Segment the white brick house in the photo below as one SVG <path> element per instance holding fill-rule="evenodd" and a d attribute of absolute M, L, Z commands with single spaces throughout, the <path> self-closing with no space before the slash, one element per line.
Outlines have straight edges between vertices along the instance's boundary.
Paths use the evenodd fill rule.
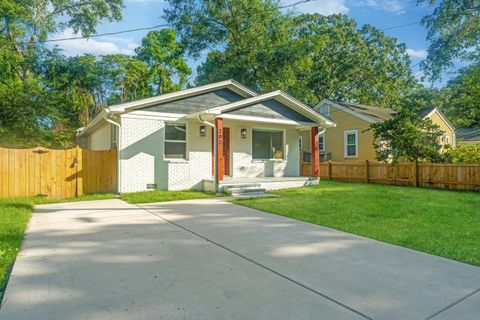
<path fill-rule="evenodd" d="M 118 148 L 118 192 L 132 192 L 150 189 L 178 190 L 183 189 L 206 189 L 219 188 L 219 184 L 230 179 L 277 177 L 301 177 L 302 148 L 308 148 L 314 157 L 318 152 L 318 143 L 310 143 L 311 137 L 315 137 L 327 127 L 335 125 L 332 121 L 294 98 L 280 91 L 259 95 L 233 80 L 221 82 L 113 106 L 103 111 L 78 133 L 78 141 L 83 148 L 99 150 Z M 293 186 L 292 179 L 285 179 L 283 185 Z M 312 176 L 318 176 L 318 169 L 314 167 Z"/>

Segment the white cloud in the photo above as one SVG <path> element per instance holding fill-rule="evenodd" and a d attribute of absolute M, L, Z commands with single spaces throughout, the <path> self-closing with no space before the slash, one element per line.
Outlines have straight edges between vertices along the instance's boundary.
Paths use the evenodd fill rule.
<path fill-rule="evenodd" d="M 367 0 L 362 4 L 376 9 L 377 9 L 397 14 L 401 14 L 406 12 L 406 8 L 408 1 L 409 0 Z"/>
<path fill-rule="evenodd" d="M 408 55 L 412 58 L 417 58 L 422 59 L 426 58 L 428 53 L 427 50 L 423 49 L 417 49 L 419 50 L 408 48 L 406 51 Z"/>
<path fill-rule="evenodd" d="M 131 38 L 109 37 L 104 37 L 109 41 L 93 39 L 81 39 L 67 40 L 56 42 L 52 42 L 52 45 L 56 45 L 63 50 L 64 54 L 71 56 L 86 54 L 104 55 L 113 54 L 133 54 L 135 50 L 132 50 L 138 46 Z M 52 39 L 60 39 L 81 36 L 74 33 L 72 29 L 68 28 L 61 33 L 56 34 Z"/>
<path fill-rule="evenodd" d="M 292 7 L 290 7 L 286 10 L 294 10 L 300 13 L 319 13 L 323 15 L 328 15 L 336 13 L 347 13 L 349 9 L 345 4 L 347 0 L 314 0 L 307 2 L 298 4 Z M 283 0 L 281 5 L 291 5 L 299 2 L 299 0 Z"/>

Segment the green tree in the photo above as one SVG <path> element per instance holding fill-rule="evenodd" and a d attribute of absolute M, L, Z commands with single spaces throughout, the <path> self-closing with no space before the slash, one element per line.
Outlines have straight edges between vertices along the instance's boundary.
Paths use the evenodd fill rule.
<path fill-rule="evenodd" d="M 450 149 L 446 155 L 449 162 L 458 163 L 480 163 L 480 145 L 476 144 L 468 144 L 462 145 L 457 147 L 453 149 Z"/>
<path fill-rule="evenodd" d="M 2 40 L 16 55 L 16 59 L 10 60 L 10 68 L 14 69 L 24 82 L 30 77 L 31 64 L 36 58 L 40 44 L 46 40 L 48 35 L 67 27 L 72 28 L 74 32 L 79 32 L 86 37 L 95 32 L 96 25 L 103 20 L 116 21 L 121 19 L 122 0 L 103 0 L 87 1 L 65 0 L 3 0 L 0 4 L 0 36 Z"/>
<path fill-rule="evenodd" d="M 376 152 L 377 160 L 385 162 L 391 160 L 394 164 L 400 159 L 405 159 L 409 161 L 419 160 L 436 162 L 441 160 L 442 158 L 439 152 L 440 148 L 438 141 L 443 132 L 429 119 L 424 120 L 413 110 L 409 108 L 402 108 L 396 116 L 392 119 L 370 125 L 374 135 L 374 145 Z"/>
<path fill-rule="evenodd" d="M 409 58 L 404 44 L 398 43 L 396 39 L 387 36 L 382 32 L 368 25 L 358 29 L 355 21 L 343 15 L 333 15 L 326 17 L 318 14 L 310 15 L 306 14 L 295 17 L 284 17 L 289 23 L 283 23 L 282 38 L 276 43 L 254 46 L 255 54 L 238 51 L 236 43 L 228 42 L 223 51 L 218 50 L 210 53 L 205 63 L 199 67 L 197 83 L 206 83 L 231 77 L 243 82 L 255 89 L 262 91 L 282 89 L 311 104 L 319 103 L 323 98 L 346 100 L 396 108 L 415 86 L 416 82 L 411 73 Z M 261 36 L 256 43 L 260 43 Z"/>
<path fill-rule="evenodd" d="M 459 70 L 459 75 L 448 82 L 446 87 L 444 90 L 446 95 L 448 95 L 448 103 L 445 104 L 444 111 L 455 126 L 464 127 L 475 127 L 480 128 L 480 64 L 476 64 Z"/>
<path fill-rule="evenodd" d="M 67 68 L 65 60 L 58 52 L 54 54 L 43 45 L 49 35 L 68 27 L 86 36 L 95 32 L 95 26 L 102 20 L 117 20 L 121 19 L 122 0 L 103 0 L 87 1 L 65 0 L 2 0 L 0 5 L 0 131 L 2 144 L 28 146 L 39 144 L 50 146 L 62 146 L 72 141 L 74 130 L 78 121 L 78 113 L 90 109 L 92 103 L 85 89 L 87 87 L 85 77 L 81 80 L 76 79 L 83 87 L 76 87 L 64 80 L 72 73 L 61 73 Z M 77 74 L 81 76 L 83 71 L 78 70 Z M 98 81 L 93 78 L 89 78 L 90 81 Z M 47 60 L 50 64 L 43 65 Z M 88 118 L 88 112 L 84 118 Z"/>
<path fill-rule="evenodd" d="M 117 54 L 115 55 L 110 55 L 102 56 L 99 64 L 104 76 L 103 83 L 108 97 L 106 103 L 111 104 L 121 103 L 152 96 L 151 84 L 149 83 L 148 69 L 147 65 L 143 62 L 130 56 L 121 54 Z"/>
<path fill-rule="evenodd" d="M 293 47 L 302 47 L 305 51 L 295 51 L 300 55 L 294 55 L 293 59 L 289 59 L 293 69 L 293 77 L 297 82 L 292 89 L 293 93 L 311 103 L 316 103 L 325 98 L 352 101 L 394 108 L 400 105 L 403 98 L 415 87 L 415 80 L 411 74 L 410 61 L 404 44 L 398 43 L 395 38 L 387 37 L 384 33 L 369 25 L 362 26 L 359 30 L 355 21 L 343 15 L 332 15 L 327 17 L 317 14 L 313 15 L 302 15 L 294 19 Z"/>
<path fill-rule="evenodd" d="M 427 74 L 433 79 L 438 79 L 444 69 L 453 66 L 454 61 L 458 59 L 466 61 L 478 61 L 480 49 L 480 0 L 418 0 L 418 4 L 428 3 L 435 6 L 432 14 L 426 16 L 422 19 L 422 23 L 428 30 L 427 38 L 430 42 L 427 59 L 422 65 Z"/>
<path fill-rule="evenodd" d="M 180 90 L 186 83 L 191 72 L 191 70 L 183 57 L 184 51 L 182 44 L 178 43 L 176 39 L 176 32 L 171 29 L 165 29 L 158 31 L 150 31 L 142 40 L 141 46 L 135 50 L 139 59 L 147 64 L 149 68 L 149 72 L 157 94 L 162 94 Z"/>
<path fill-rule="evenodd" d="M 284 59 L 289 58 L 280 46 L 284 45 L 287 51 L 291 49 L 286 46 L 288 39 L 287 27 L 291 21 L 281 13 L 278 1 L 266 0 L 205 0 L 201 1 L 193 0 L 169 0 L 170 7 L 165 11 L 165 19 L 172 24 L 189 54 L 197 58 L 206 51 L 215 49 L 208 54 L 208 59 L 199 69 L 198 84 L 233 78 L 256 90 L 264 90 L 263 86 L 268 78 L 272 76 L 273 69 L 279 70 L 285 63 Z"/>

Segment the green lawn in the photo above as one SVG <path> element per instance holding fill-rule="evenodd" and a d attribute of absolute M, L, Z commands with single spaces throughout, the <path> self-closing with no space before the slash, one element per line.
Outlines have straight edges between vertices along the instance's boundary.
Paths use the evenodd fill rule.
<path fill-rule="evenodd" d="M 473 192 L 461 192 L 368 184 L 359 184 L 328 181 L 321 181 L 318 186 L 283 190 L 271 193 L 280 195 L 280 198 L 262 198 L 234 201 L 234 203 L 265 211 L 383 241 L 480 266 L 480 194 Z"/>
<path fill-rule="evenodd" d="M 9 269 L 15 259 L 20 247 L 27 224 L 30 218 L 34 204 L 41 204 L 61 202 L 109 199 L 115 198 L 114 194 L 91 194 L 69 199 L 58 200 L 41 197 L 11 198 L 0 198 L 0 299 L 8 278 Z"/>
<path fill-rule="evenodd" d="M 140 203 L 148 203 L 157 202 L 174 201 L 181 200 L 198 199 L 216 197 L 215 193 L 211 193 L 196 191 L 187 190 L 177 191 L 173 191 L 154 190 L 150 191 L 130 193 L 125 193 L 121 194 L 121 199 L 133 204 Z"/>

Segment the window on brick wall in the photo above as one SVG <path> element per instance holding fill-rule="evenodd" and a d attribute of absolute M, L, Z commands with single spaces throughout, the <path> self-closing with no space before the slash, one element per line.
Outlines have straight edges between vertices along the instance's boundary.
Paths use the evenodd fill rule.
<path fill-rule="evenodd" d="M 266 130 L 254 129 L 252 134 L 253 150 L 253 159 L 283 159 L 284 155 L 283 150 L 284 150 L 283 141 L 283 131 L 274 131 Z"/>
<path fill-rule="evenodd" d="M 165 125 L 165 138 L 164 142 L 165 158 L 180 159 L 186 159 L 186 124 L 178 124 L 170 123 Z"/>

